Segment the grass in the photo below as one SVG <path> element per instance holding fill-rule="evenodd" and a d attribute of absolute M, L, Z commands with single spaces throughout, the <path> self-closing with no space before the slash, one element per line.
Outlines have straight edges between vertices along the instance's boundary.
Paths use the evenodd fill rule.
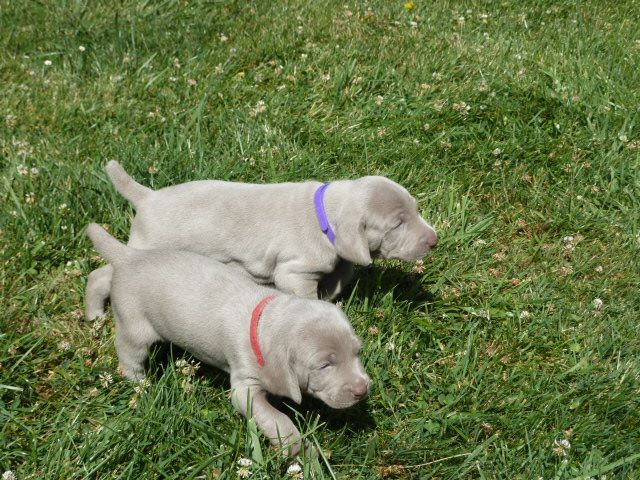
<path fill-rule="evenodd" d="M 116 158 L 141 182 L 156 188 L 203 177 L 264 183 L 383 174 L 406 186 L 419 200 L 424 214 L 440 231 L 441 245 L 422 267 L 385 261 L 360 271 L 341 301 L 366 345 L 362 356 L 375 386 L 367 405 L 336 412 L 308 399 L 296 413 L 303 432 L 322 447 L 325 456 L 305 464 L 307 478 L 506 478 L 511 479 L 640 478 L 640 154 L 640 6 L 637 1 L 415 2 L 414 8 L 383 0 L 365 2 L 291 1 L 36 2 L 0 0 L 0 77 L 1 259 L 0 338 L 0 471 L 12 470 L 21 478 L 236 478 L 239 457 L 253 458 L 252 478 L 285 478 L 287 466 L 230 406 L 225 376 L 205 369 L 186 378 L 162 350 L 151 365 L 158 373 L 143 393 L 117 375 L 112 321 L 91 326 L 80 319 L 87 273 L 100 264 L 82 231 L 90 220 L 104 223 L 125 240 L 133 209 L 111 189 L 102 168 L 109 159 Z M 570 450 L 557 445 L 568 439 Z"/>

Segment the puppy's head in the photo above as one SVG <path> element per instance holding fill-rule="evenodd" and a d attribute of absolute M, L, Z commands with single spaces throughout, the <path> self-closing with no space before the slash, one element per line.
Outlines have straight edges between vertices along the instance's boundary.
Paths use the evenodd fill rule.
<path fill-rule="evenodd" d="M 297 308 L 288 340 L 290 344 L 290 361 L 301 391 L 311 394 L 333 408 L 347 408 L 365 398 L 368 394 L 370 386 L 370 379 L 364 370 L 359 357 L 362 343 L 355 333 L 344 313 L 336 306 L 327 302 L 302 300 L 302 308 Z"/>
<path fill-rule="evenodd" d="M 384 258 L 393 258 L 408 261 L 416 261 L 427 255 L 438 243 L 437 235 L 433 227 L 421 217 L 417 201 L 400 185 L 384 177 L 369 176 L 354 181 L 354 201 L 344 208 L 345 216 L 352 219 L 352 227 L 338 232 L 336 245 L 342 257 L 355 263 L 366 265 L 371 262 L 371 256 L 379 255 Z"/>

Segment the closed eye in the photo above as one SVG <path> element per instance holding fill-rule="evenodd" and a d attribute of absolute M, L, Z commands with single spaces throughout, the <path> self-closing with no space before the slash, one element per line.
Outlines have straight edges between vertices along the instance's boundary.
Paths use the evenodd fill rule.
<path fill-rule="evenodd" d="M 330 362 L 326 362 L 324 363 L 317 369 L 321 370 L 325 369 L 331 366 L 332 364 Z"/>

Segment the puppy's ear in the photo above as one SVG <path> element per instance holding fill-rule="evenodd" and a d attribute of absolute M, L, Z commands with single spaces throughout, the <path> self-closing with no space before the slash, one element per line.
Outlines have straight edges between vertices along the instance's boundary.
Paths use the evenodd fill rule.
<path fill-rule="evenodd" d="M 365 216 L 363 212 L 353 206 L 348 205 L 343 208 L 336 227 L 336 240 L 335 245 L 338 255 L 344 259 L 358 265 L 369 265 L 372 261 L 369 249 L 368 239 L 366 233 L 366 225 Z"/>
<path fill-rule="evenodd" d="M 263 368 L 263 372 L 262 379 L 266 390 L 275 395 L 287 397 L 291 399 L 298 404 L 301 404 L 302 397 L 294 362 L 294 356 L 290 354 L 289 350 L 281 347 L 269 353 L 266 359 L 266 364 Z"/>

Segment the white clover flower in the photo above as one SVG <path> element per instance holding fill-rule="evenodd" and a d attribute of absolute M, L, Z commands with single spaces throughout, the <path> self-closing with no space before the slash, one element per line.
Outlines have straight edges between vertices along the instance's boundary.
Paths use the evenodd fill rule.
<path fill-rule="evenodd" d="M 456 111 L 460 113 L 465 116 L 467 115 L 471 108 L 472 107 L 465 102 L 460 102 L 458 103 L 453 103 L 452 108 Z"/>
<path fill-rule="evenodd" d="M 603 266 L 601 265 L 599 265 L 595 267 L 595 272 L 598 273 L 603 273 Z"/>
<path fill-rule="evenodd" d="M 501 148 L 497 148 L 493 150 L 492 153 L 494 156 L 498 156 L 502 154 L 502 150 Z"/>
<path fill-rule="evenodd" d="M 38 176 L 39 174 L 39 169 L 36 167 L 32 167 L 30 171 L 33 176 Z"/>
<path fill-rule="evenodd" d="M 424 273 L 425 269 L 423 260 L 417 260 L 412 270 L 414 272 L 419 274 Z"/>
<path fill-rule="evenodd" d="M 565 457 L 567 456 L 571 448 L 571 445 L 569 441 L 570 440 L 564 439 L 560 440 L 555 440 L 554 443 L 555 446 L 553 450 L 557 455 Z"/>
<path fill-rule="evenodd" d="M 220 41 L 224 43 L 228 41 L 228 37 L 224 34 L 222 32 L 219 36 Z"/>
<path fill-rule="evenodd" d="M 236 473 L 239 478 L 245 479 L 251 476 L 253 474 L 252 473 L 249 469 L 242 467 L 238 469 Z"/>
<path fill-rule="evenodd" d="M 2 475 L 2 480 L 17 480 L 17 478 L 16 474 L 12 471 L 10 470 L 6 470 Z"/>
<path fill-rule="evenodd" d="M 295 462 L 289 466 L 286 473 L 291 476 L 295 478 L 299 479 L 303 478 L 302 468 L 299 463 Z"/>
<path fill-rule="evenodd" d="M 237 462 L 237 464 L 241 467 L 249 467 L 253 465 L 253 464 L 252 460 L 247 458 L 241 457 Z"/>
<path fill-rule="evenodd" d="M 325 75 L 321 75 L 323 76 L 321 77 L 324 82 L 327 82 L 331 80 L 331 75 L 329 74 L 323 74 Z"/>
<path fill-rule="evenodd" d="M 146 379 L 134 386 L 134 392 L 138 395 L 142 395 L 147 392 L 146 391 L 147 387 L 150 385 L 150 381 L 146 378 L 144 378 Z"/>
<path fill-rule="evenodd" d="M 595 298 L 592 303 L 594 308 L 597 310 L 601 310 L 602 309 L 604 304 L 602 300 L 599 298 Z"/>
<path fill-rule="evenodd" d="M 416 29 L 418 27 L 418 23 L 414 21 L 410 21 L 409 24 L 412 28 Z"/>
<path fill-rule="evenodd" d="M 264 101 L 263 100 L 259 100 L 253 108 L 249 111 L 250 116 L 255 117 L 260 114 L 265 112 L 266 110 L 266 105 Z"/>
<path fill-rule="evenodd" d="M 105 323 L 106 317 L 104 316 L 98 316 L 94 321 L 92 327 L 92 333 L 94 337 L 97 337 L 99 333 L 102 329 Z"/>
<path fill-rule="evenodd" d="M 175 363 L 177 370 L 183 375 L 189 377 L 195 375 L 196 371 L 200 368 L 200 364 L 198 363 L 188 362 L 184 359 L 178 359 Z"/>
<path fill-rule="evenodd" d="M 103 373 L 99 375 L 99 379 L 101 384 L 104 388 L 108 388 L 113 382 L 113 376 L 109 373 Z"/>
<path fill-rule="evenodd" d="M 31 192 L 25 195 L 25 202 L 30 205 L 36 204 L 35 203 L 35 193 L 33 192 Z"/>
<path fill-rule="evenodd" d="M 176 368 L 181 369 L 187 366 L 188 366 L 188 362 L 185 359 L 181 358 L 182 359 L 178 359 L 175 363 Z"/>
<path fill-rule="evenodd" d="M 564 237 L 563 238 L 563 242 L 566 244 L 574 242 L 575 238 L 572 236 L 566 236 Z"/>
<path fill-rule="evenodd" d="M 215 68 L 214 72 L 215 72 L 216 75 L 220 75 L 224 73 L 224 68 L 222 64 L 220 62 Z"/>
<path fill-rule="evenodd" d="M 524 310 L 520 313 L 519 318 L 521 320 L 523 320 L 531 318 L 531 314 L 529 311 L 525 310 Z"/>
<path fill-rule="evenodd" d="M 392 351 L 396 350 L 395 349 L 395 343 L 393 341 L 389 341 L 387 345 L 387 350 Z"/>
<path fill-rule="evenodd" d="M 62 351 L 67 351 L 71 349 L 71 345 L 69 341 L 65 340 L 63 340 L 58 344 L 58 348 Z"/>
<path fill-rule="evenodd" d="M 378 95 L 377 97 L 376 95 L 375 101 L 377 105 L 381 105 L 383 103 L 384 99 L 384 97 L 380 95 Z"/>
<path fill-rule="evenodd" d="M 19 166 L 18 164 L 17 170 L 20 175 L 25 176 L 27 175 L 29 170 L 28 169 L 25 165 L 20 164 Z"/>
<path fill-rule="evenodd" d="M 78 48 L 78 50 L 81 52 L 83 52 L 87 49 L 82 45 L 81 44 Z"/>
<path fill-rule="evenodd" d="M 45 60 L 44 63 L 45 66 L 50 66 L 52 65 L 52 61 L 50 60 Z"/>

